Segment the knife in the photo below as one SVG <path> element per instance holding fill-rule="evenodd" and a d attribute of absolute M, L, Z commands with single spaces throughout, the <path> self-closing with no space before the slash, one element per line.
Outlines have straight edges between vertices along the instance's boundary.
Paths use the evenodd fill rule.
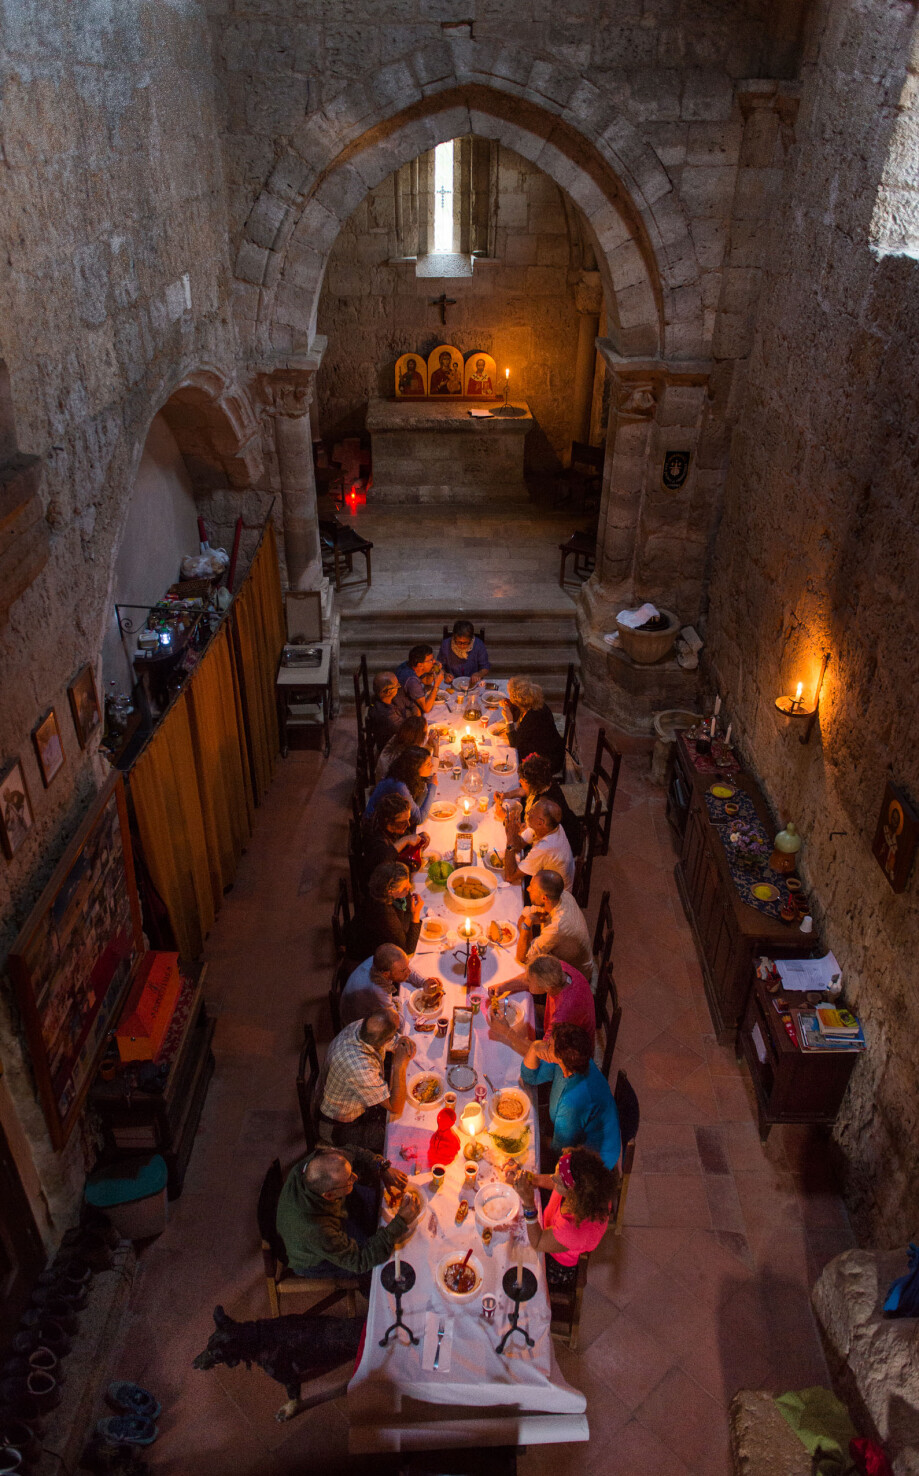
<path fill-rule="evenodd" d="M 439 1361 L 442 1341 L 445 1335 L 445 1320 L 441 1318 L 437 1336 L 437 1345 L 433 1365 L 433 1370 L 437 1372 L 439 1365 Z"/>

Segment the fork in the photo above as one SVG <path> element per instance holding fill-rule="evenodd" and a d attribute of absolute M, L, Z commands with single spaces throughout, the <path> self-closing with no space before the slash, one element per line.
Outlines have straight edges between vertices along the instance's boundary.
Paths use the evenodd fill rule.
<path fill-rule="evenodd" d="M 445 1319 L 441 1318 L 437 1336 L 437 1345 L 433 1365 L 433 1370 L 437 1372 L 439 1365 L 439 1361 L 442 1341 L 445 1335 Z"/>

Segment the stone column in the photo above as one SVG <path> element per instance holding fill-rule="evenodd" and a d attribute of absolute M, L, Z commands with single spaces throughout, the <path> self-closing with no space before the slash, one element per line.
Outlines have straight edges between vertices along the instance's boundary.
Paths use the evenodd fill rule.
<path fill-rule="evenodd" d="M 596 342 L 599 330 L 602 295 L 599 272 L 584 271 L 575 287 L 575 302 L 578 314 L 578 335 L 572 403 L 572 413 L 570 431 L 572 441 L 589 442 L 596 355 Z"/>
<path fill-rule="evenodd" d="M 263 381 L 268 414 L 274 418 L 275 439 L 283 514 L 283 534 L 289 588 L 294 591 L 319 589 L 322 574 L 310 409 L 315 374 L 311 371 L 291 371 L 273 374 Z"/>
<path fill-rule="evenodd" d="M 623 358 L 606 339 L 596 344 L 614 378 L 595 571 L 579 596 L 578 622 L 582 672 L 587 702 L 624 732 L 649 733 L 654 710 L 691 703 L 696 677 L 681 670 L 673 657 L 651 667 L 635 666 L 622 651 L 605 643 L 603 636 L 614 631 L 617 611 L 648 601 L 676 613 L 685 625 L 697 621 L 702 598 L 705 561 L 714 528 L 707 512 L 700 514 L 698 499 L 707 489 L 706 475 L 697 469 L 697 447 L 707 416 L 707 388 L 711 366 L 706 362 Z M 665 485 L 665 458 L 674 451 L 688 455 L 688 473 L 675 487 Z"/>

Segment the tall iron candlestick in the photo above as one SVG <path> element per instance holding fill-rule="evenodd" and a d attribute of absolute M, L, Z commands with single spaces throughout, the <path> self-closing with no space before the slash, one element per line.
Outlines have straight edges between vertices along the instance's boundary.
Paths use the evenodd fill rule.
<path fill-rule="evenodd" d="M 520 1281 L 517 1280 L 517 1268 L 511 1265 L 505 1273 L 502 1280 L 502 1287 L 505 1293 L 515 1303 L 508 1328 L 495 1351 L 499 1356 L 503 1353 L 506 1343 L 516 1333 L 523 1337 L 528 1347 L 534 1347 L 534 1341 L 518 1323 L 521 1302 L 529 1301 L 536 1293 L 538 1285 L 536 1276 L 526 1267 L 520 1267 Z"/>
<path fill-rule="evenodd" d="M 396 1307 L 396 1320 L 387 1330 L 384 1336 L 380 1341 L 379 1346 L 386 1347 L 391 1336 L 401 1329 L 407 1331 L 410 1345 L 418 1345 L 419 1340 L 405 1324 L 402 1317 L 402 1295 L 411 1290 L 415 1283 L 416 1277 L 414 1269 L 411 1265 L 401 1260 L 401 1273 L 397 1278 L 395 1262 L 389 1262 L 382 1268 L 381 1281 L 384 1289 L 394 1295 Z"/>

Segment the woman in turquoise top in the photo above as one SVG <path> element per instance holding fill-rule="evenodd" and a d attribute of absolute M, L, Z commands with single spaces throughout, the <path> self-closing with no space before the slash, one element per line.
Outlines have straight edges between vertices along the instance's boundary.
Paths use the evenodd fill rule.
<path fill-rule="evenodd" d="M 549 1109 L 553 1127 L 553 1152 L 559 1154 L 565 1149 L 583 1144 L 597 1151 L 608 1169 L 616 1168 L 621 1152 L 621 1138 L 618 1111 L 607 1080 L 591 1058 L 589 1036 L 581 1027 L 564 1023 L 556 1026 L 545 1039 L 531 1043 L 521 1070 L 521 1080 L 526 1086 L 552 1082 Z"/>

